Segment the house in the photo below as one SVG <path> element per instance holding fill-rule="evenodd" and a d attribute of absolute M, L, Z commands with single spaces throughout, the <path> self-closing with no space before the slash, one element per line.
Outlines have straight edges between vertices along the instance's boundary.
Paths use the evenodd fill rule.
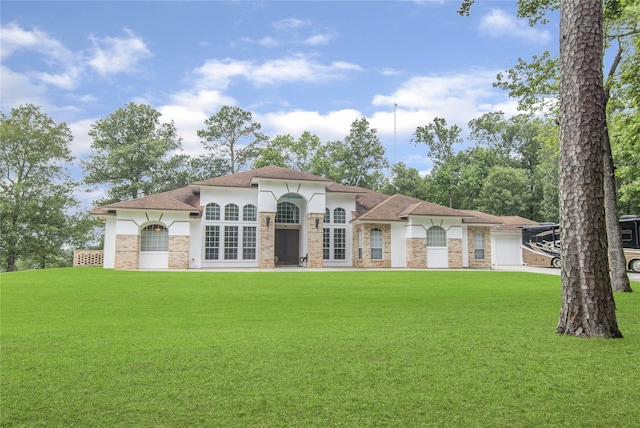
<path fill-rule="evenodd" d="M 457 210 L 398 194 L 391 196 L 357 187 L 340 185 L 326 178 L 286 168 L 270 166 L 196 182 L 187 187 L 132 200 L 111 204 L 94 209 L 91 214 L 105 220 L 104 267 L 119 269 L 273 268 L 278 266 L 390 268 L 490 268 L 502 260 L 521 265 L 521 259 L 511 259 L 502 251 L 513 251 L 516 223 L 531 221 L 492 216 L 481 212 Z"/>

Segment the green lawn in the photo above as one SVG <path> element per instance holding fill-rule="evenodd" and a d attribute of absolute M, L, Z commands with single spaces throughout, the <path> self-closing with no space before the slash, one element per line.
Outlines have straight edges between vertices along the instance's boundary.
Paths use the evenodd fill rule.
<path fill-rule="evenodd" d="M 560 303 L 558 276 L 523 273 L 471 271 L 281 272 L 128 272 L 78 268 L 1 274 L 1 426 L 84 427 L 227 427 L 453 426 L 464 427 L 637 427 L 640 415 L 640 284 L 634 283 L 636 293 L 616 295 L 618 320 L 625 338 L 616 340 L 584 340 L 554 334 Z"/>

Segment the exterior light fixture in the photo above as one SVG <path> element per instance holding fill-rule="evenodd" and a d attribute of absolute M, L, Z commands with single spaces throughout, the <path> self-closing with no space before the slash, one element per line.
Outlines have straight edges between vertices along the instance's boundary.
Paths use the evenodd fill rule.
<path fill-rule="evenodd" d="M 266 225 L 268 229 L 269 226 L 271 221 L 271 217 L 269 216 L 267 216 L 266 219 Z"/>
<path fill-rule="evenodd" d="M 316 217 L 315 220 L 315 226 L 317 230 L 319 227 L 319 222 L 320 222 L 319 218 Z"/>

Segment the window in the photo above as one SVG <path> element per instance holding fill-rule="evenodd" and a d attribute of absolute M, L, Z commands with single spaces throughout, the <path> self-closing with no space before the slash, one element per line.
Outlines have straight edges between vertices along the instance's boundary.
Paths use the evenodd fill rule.
<path fill-rule="evenodd" d="M 344 224 L 346 221 L 346 217 L 345 210 L 342 208 L 336 208 L 333 213 L 334 217 L 334 223 Z"/>
<path fill-rule="evenodd" d="M 236 260 L 238 257 L 238 226 L 224 226 L 224 260 Z"/>
<path fill-rule="evenodd" d="M 277 208 L 276 218 L 275 223 L 295 224 L 299 224 L 299 208 L 294 204 L 290 202 L 285 202 L 278 203 Z"/>
<path fill-rule="evenodd" d="M 220 226 L 205 226 L 205 260 L 218 260 L 219 258 L 220 230 Z"/>
<path fill-rule="evenodd" d="M 329 260 L 330 258 L 330 229 L 324 227 L 323 232 L 323 256 L 324 260 Z"/>
<path fill-rule="evenodd" d="M 362 233 L 363 235 L 362 229 L 358 229 L 357 233 L 358 253 L 358 259 L 361 260 L 362 258 L 362 248 L 363 240 Z"/>
<path fill-rule="evenodd" d="M 237 205 L 233 204 L 229 204 L 225 206 L 225 221 L 238 221 L 239 219 L 239 209 Z"/>
<path fill-rule="evenodd" d="M 438 226 L 433 226 L 428 229 L 426 234 L 427 240 L 427 247 L 447 247 L 446 240 L 446 231 L 442 227 Z"/>
<path fill-rule="evenodd" d="M 333 231 L 334 237 L 333 241 L 334 245 L 334 260 L 346 260 L 346 229 L 334 229 Z"/>
<path fill-rule="evenodd" d="M 632 231 L 630 230 L 621 230 L 622 240 L 624 242 L 631 242 L 632 240 Z"/>
<path fill-rule="evenodd" d="M 243 229 L 243 260 L 256 260 L 256 226 L 244 226 Z"/>
<path fill-rule="evenodd" d="M 214 203 L 210 203 L 206 205 L 205 214 L 205 220 L 210 221 L 216 221 L 220 220 L 220 207 L 218 204 Z"/>
<path fill-rule="evenodd" d="M 383 257 L 383 237 L 382 230 L 378 228 L 371 229 L 370 241 L 371 259 L 376 260 L 381 260 Z"/>
<path fill-rule="evenodd" d="M 474 232 L 474 258 L 477 260 L 484 260 L 485 256 L 485 234 L 482 232 Z"/>
<path fill-rule="evenodd" d="M 243 206 L 243 221 L 256 221 L 257 219 L 257 209 L 255 205 L 250 204 Z"/>
<path fill-rule="evenodd" d="M 140 251 L 168 251 L 168 229 L 162 225 L 158 224 L 153 224 L 145 227 L 141 232 Z"/>
<path fill-rule="evenodd" d="M 330 222 L 330 211 L 327 207 L 327 209 L 325 209 L 324 221 L 324 224 L 329 224 Z"/>

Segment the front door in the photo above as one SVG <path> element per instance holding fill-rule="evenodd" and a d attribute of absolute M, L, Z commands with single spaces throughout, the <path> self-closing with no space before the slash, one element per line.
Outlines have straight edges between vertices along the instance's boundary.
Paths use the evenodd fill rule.
<path fill-rule="evenodd" d="M 276 229 L 275 238 L 275 254 L 277 262 L 276 265 L 298 265 L 299 261 L 299 229 Z"/>

